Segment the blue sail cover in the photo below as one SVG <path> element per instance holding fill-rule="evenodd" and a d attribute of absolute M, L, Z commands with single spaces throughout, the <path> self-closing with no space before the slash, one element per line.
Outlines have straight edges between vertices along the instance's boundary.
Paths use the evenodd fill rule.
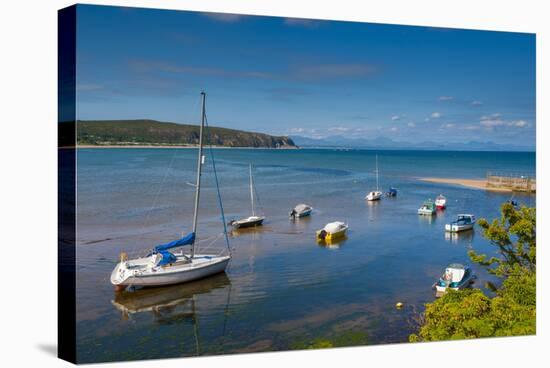
<path fill-rule="evenodd" d="M 178 247 L 188 245 L 193 243 L 195 239 L 195 233 L 193 232 L 178 240 L 175 240 L 171 242 L 155 246 L 155 251 L 162 253 L 162 251 L 168 250 L 169 249 Z"/>
<path fill-rule="evenodd" d="M 162 255 L 162 259 L 160 260 L 158 264 L 159 266 L 163 266 L 167 264 L 174 263 L 177 259 L 175 255 L 166 250 L 160 250 L 158 253 Z"/>

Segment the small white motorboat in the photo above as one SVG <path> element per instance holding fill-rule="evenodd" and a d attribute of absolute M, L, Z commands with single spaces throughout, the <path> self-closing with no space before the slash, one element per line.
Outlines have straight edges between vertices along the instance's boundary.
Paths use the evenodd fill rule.
<path fill-rule="evenodd" d="M 436 212 L 436 208 L 434 202 L 430 200 L 428 200 L 423 203 L 423 204 L 417 211 L 419 215 L 427 215 L 431 216 L 435 214 Z"/>
<path fill-rule="evenodd" d="M 444 294 L 448 289 L 457 290 L 464 288 L 468 286 L 475 280 L 475 276 L 473 272 L 469 266 L 456 263 L 453 263 L 448 266 L 443 274 L 439 279 L 434 285 L 436 290 L 438 294 Z"/>
<path fill-rule="evenodd" d="M 348 225 L 343 222 L 337 221 L 326 224 L 324 228 L 316 232 L 317 239 L 321 241 L 332 241 L 344 238 L 348 229 Z"/>
<path fill-rule="evenodd" d="M 182 238 L 154 247 L 147 256 L 128 260 L 126 253 L 121 254 L 120 261 L 111 273 L 110 280 L 117 290 L 121 291 L 130 286 L 161 286 L 187 282 L 199 279 L 225 271 L 231 258 L 230 254 L 226 255 L 222 253 L 196 253 L 195 251 L 201 183 L 201 173 L 205 160 L 203 153 L 203 133 L 205 121 L 205 101 L 206 95 L 202 91 L 202 110 L 199 140 L 197 171 L 195 189 L 195 199 L 192 231 Z M 190 245 L 190 251 L 185 252 L 182 247 Z M 229 248 L 227 233 L 224 227 L 224 234 Z M 172 250 L 181 249 L 177 252 Z"/>
<path fill-rule="evenodd" d="M 375 169 L 376 177 L 376 190 L 374 190 L 368 193 L 365 198 L 368 201 L 373 201 L 380 200 L 383 194 L 380 190 L 379 188 L 378 161 L 377 154 L 376 156 L 376 171 Z"/>
<path fill-rule="evenodd" d="M 457 232 L 469 230 L 473 229 L 476 222 L 475 216 L 471 214 L 459 214 L 454 222 L 445 225 L 445 232 Z"/>
<path fill-rule="evenodd" d="M 235 229 L 247 228 L 251 227 L 255 227 L 263 225 L 263 221 L 265 220 L 265 216 L 260 216 L 256 215 L 255 206 L 255 199 L 254 194 L 255 190 L 252 173 L 252 166 L 250 163 L 249 168 L 249 181 L 250 195 L 252 215 L 248 217 L 238 220 L 233 220 L 227 223 Z"/>
<path fill-rule="evenodd" d="M 312 206 L 305 204 L 298 204 L 298 205 L 294 207 L 292 211 L 290 211 L 289 216 L 289 217 L 293 219 L 298 218 L 305 217 L 310 215 L 312 211 Z"/>
<path fill-rule="evenodd" d="M 447 199 L 441 194 L 436 198 L 435 203 L 437 209 L 445 209 L 446 207 L 446 203 Z"/>

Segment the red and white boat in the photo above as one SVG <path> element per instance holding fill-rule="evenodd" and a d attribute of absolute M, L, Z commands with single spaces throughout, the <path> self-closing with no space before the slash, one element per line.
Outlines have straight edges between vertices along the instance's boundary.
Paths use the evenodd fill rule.
<path fill-rule="evenodd" d="M 446 207 L 446 203 L 447 199 L 441 194 L 436 198 L 435 202 L 436 208 L 441 209 L 445 209 Z"/>

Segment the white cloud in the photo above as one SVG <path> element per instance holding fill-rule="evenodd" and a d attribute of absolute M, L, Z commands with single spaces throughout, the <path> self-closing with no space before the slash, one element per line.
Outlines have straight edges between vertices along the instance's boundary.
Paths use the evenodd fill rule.
<path fill-rule="evenodd" d="M 299 128 L 299 127 L 297 128 L 291 128 L 290 131 L 292 133 L 301 133 L 305 132 L 305 129 L 303 128 Z"/>
<path fill-rule="evenodd" d="M 441 117 L 442 115 L 442 114 L 438 112 L 434 112 L 429 116 L 432 118 L 437 119 Z"/>
<path fill-rule="evenodd" d="M 494 113 L 494 114 L 482 116 L 479 124 L 484 127 L 493 129 L 495 127 L 500 126 L 504 126 L 521 128 L 528 127 L 529 123 L 524 120 L 518 120 L 508 121 L 503 119 L 501 113 Z"/>
<path fill-rule="evenodd" d="M 518 121 L 514 121 L 510 122 L 510 125 L 513 126 L 522 128 L 528 126 L 529 124 L 524 120 L 516 120 Z"/>
<path fill-rule="evenodd" d="M 498 126 L 506 125 L 506 123 L 501 117 L 501 113 L 492 113 L 494 114 L 482 116 L 480 119 L 480 125 L 487 128 L 492 128 Z"/>
<path fill-rule="evenodd" d="M 328 129 L 329 131 L 336 132 L 346 132 L 350 130 L 350 128 L 346 127 L 338 126 L 336 127 L 332 127 Z"/>
<path fill-rule="evenodd" d="M 390 130 L 393 132 L 397 132 L 398 130 L 398 128 L 396 127 L 392 127 Z"/>
<path fill-rule="evenodd" d="M 317 27 L 320 23 L 319 21 L 310 19 L 298 18 L 285 18 L 283 22 L 287 25 L 294 26 L 300 26 L 309 28 L 313 28 Z"/>
<path fill-rule="evenodd" d="M 475 100 L 471 102 L 471 105 L 478 106 L 483 105 L 483 102 L 476 100 Z"/>
<path fill-rule="evenodd" d="M 236 22 L 240 20 L 244 17 L 246 16 L 238 14 L 222 13 L 216 13 L 204 12 L 203 15 L 211 19 L 218 21 L 232 23 L 232 22 Z"/>
<path fill-rule="evenodd" d="M 395 115 L 391 117 L 391 120 L 394 121 L 400 120 L 401 117 L 399 115 Z"/>
<path fill-rule="evenodd" d="M 452 96 L 440 96 L 439 99 L 441 101 L 449 101 L 454 99 L 454 97 Z"/>
<path fill-rule="evenodd" d="M 406 125 L 411 128 L 417 127 L 416 126 L 416 124 L 414 122 L 410 122 Z"/>
<path fill-rule="evenodd" d="M 480 125 L 484 126 L 485 127 L 492 127 L 501 126 L 505 124 L 505 122 L 501 119 L 486 119 L 480 121 Z"/>
<path fill-rule="evenodd" d="M 453 123 L 445 123 L 447 124 L 443 124 L 441 127 L 445 129 L 451 129 L 455 127 L 455 124 Z"/>

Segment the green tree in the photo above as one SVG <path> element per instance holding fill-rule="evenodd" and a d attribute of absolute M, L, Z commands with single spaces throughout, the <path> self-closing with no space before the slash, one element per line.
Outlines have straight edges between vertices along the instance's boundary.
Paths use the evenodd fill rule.
<path fill-rule="evenodd" d="M 523 206 L 518 209 L 510 203 L 504 203 L 501 207 L 501 215 L 500 219 L 495 219 L 490 223 L 485 219 L 481 219 L 477 222 L 482 229 L 484 237 L 488 239 L 491 243 L 499 248 L 500 257 L 489 257 L 484 254 L 477 254 L 474 250 L 469 251 L 469 255 L 472 261 L 487 267 L 490 273 L 494 274 L 500 277 L 504 277 L 521 272 L 536 272 L 536 209 Z"/>
<path fill-rule="evenodd" d="M 469 289 L 457 291 L 450 291 L 436 301 L 427 304 L 423 323 L 418 333 L 409 336 L 409 341 L 432 341 L 502 336 L 530 335 L 536 333 L 536 278 L 534 273 L 525 273 L 511 276 L 506 279 L 494 298 L 489 298 L 479 289 Z"/>
<path fill-rule="evenodd" d="M 409 341 L 431 341 L 455 339 L 463 339 L 496 336 L 527 335 L 536 333 L 536 208 L 522 207 L 518 209 L 506 202 L 501 208 L 501 217 L 490 222 L 481 218 L 478 223 L 487 239 L 499 249 L 500 257 L 490 257 L 470 251 L 469 255 L 473 261 L 487 267 L 489 272 L 503 278 L 502 286 L 496 290 L 496 296 L 492 298 L 488 297 L 479 289 L 469 289 L 457 291 L 450 291 L 438 300 L 427 304 L 419 332 L 410 336 Z"/>

